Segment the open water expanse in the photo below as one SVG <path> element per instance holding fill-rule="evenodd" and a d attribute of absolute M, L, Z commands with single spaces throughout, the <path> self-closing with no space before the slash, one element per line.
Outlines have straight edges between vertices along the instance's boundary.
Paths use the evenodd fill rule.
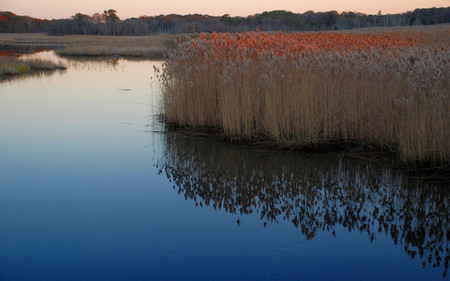
<path fill-rule="evenodd" d="M 160 88 L 152 66 L 161 67 L 163 62 L 118 60 L 100 61 L 79 61 L 60 59 L 50 52 L 33 55 L 61 61 L 68 66 L 67 71 L 0 82 L 0 280 L 445 280 L 448 270 L 450 241 L 449 216 L 450 189 L 444 185 L 411 178 L 391 169 L 339 158 L 335 155 L 260 151 L 207 138 L 198 138 L 163 132 L 157 117 Z"/>

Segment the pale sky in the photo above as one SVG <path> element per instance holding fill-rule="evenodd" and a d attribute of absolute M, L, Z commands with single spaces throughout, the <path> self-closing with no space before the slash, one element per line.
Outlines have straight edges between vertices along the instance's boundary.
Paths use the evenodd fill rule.
<path fill-rule="evenodd" d="M 335 10 L 339 12 L 346 11 L 354 11 L 369 14 L 376 14 L 380 9 L 383 14 L 406 12 L 418 8 L 445 7 L 450 6 L 450 0 L 375 0 L 371 1 L 353 0 L 231 0 L 163 0 L 159 1 L 147 0 L 0 0 L 0 11 L 10 11 L 16 14 L 45 19 L 51 19 L 68 18 L 78 12 L 89 15 L 109 9 L 115 9 L 121 19 L 145 15 L 149 16 L 174 13 L 179 14 L 191 14 L 195 13 L 219 16 L 226 14 L 233 16 L 247 16 L 265 11 L 284 10 L 300 13 L 310 10 L 317 12 Z"/>

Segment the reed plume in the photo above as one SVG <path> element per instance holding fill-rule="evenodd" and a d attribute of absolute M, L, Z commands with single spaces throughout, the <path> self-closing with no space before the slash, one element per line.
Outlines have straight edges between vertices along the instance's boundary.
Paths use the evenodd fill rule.
<path fill-rule="evenodd" d="M 314 33 L 268 34 L 263 32 L 202 34 L 198 38 L 179 44 L 177 48 L 169 54 L 164 66 L 162 76 L 164 87 L 162 101 L 164 118 L 168 123 L 197 129 L 214 128 L 231 138 L 242 140 L 267 138 L 278 144 L 300 147 L 325 142 L 355 142 L 383 147 L 394 151 L 402 162 L 414 165 L 448 165 L 450 154 L 450 98 L 449 25 L 437 28 L 368 33 Z"/>

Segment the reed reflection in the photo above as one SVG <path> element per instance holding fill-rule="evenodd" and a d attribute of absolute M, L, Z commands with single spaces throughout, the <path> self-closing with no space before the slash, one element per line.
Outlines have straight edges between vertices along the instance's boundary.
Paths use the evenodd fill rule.
<path fill-rule="evenodd" d="M 55 74 L 64 74 L 66 70 L 64 69 L 50 69 L 52 70 L 39 71 L 35 71 L 28 73 L 25 75 L 2 76 L 0 76 L 0 83 L 14 81 L 25 80 L 31 78 L 31 77 L 36 78 L 43 78 L 52 76 Z"/>
<path fill-rule="evenodd" d="M 209 140 L 178 136 L 169 134 L 164 137 L 164 152 L 157 165 L 160 173 L 165 173 L 180 195 L 195 202 L 196 206 L 211 206 L 218 210 L 223 209 L 234 214 L 258 214 L 265 226 L 269 223 L 287 220 L 300 230 L 307 240 L 313 239 L 320 230 L 335 233 L 336 226 L 341 225 L 349 230 L 367 234 L 368 240 L 373 241 L 376 233 L 383 233 L 391 237 L 394 243 L 402 246 L 411 259 L 419 258 L 423 266 L 442 267 L 444 278 L 447 273 L 450 258 L 449 253 L 449 203 L 450 193 L 447 187 L 408 178 L 387 168 L 375 168 L 368 164 L 357 163 L 328 155 L 312 154 L 260 152 Z"/>

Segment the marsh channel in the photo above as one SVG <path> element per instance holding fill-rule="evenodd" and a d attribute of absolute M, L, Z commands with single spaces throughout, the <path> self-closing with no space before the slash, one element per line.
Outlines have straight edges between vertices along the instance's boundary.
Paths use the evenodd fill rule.
<path fill-rule="evenodd" d="M 343 158 L 337 154 L 270 151 L 253 149 L 219 140 L 165 131 L 158 118 L 161 89 L 152 67 L 162 67 L 162 62 L 118 59 L 96 60 L 73 60 L 59 57 L 50 51 L 25 56 L 50 59 L 64 63 L 68 70 L 0 82 L 0 280 L 445 280 L 448 270 L 450 241 L 449 214 L 450 190 L 445 183 L 426 180 L 377 164 Z"/>

